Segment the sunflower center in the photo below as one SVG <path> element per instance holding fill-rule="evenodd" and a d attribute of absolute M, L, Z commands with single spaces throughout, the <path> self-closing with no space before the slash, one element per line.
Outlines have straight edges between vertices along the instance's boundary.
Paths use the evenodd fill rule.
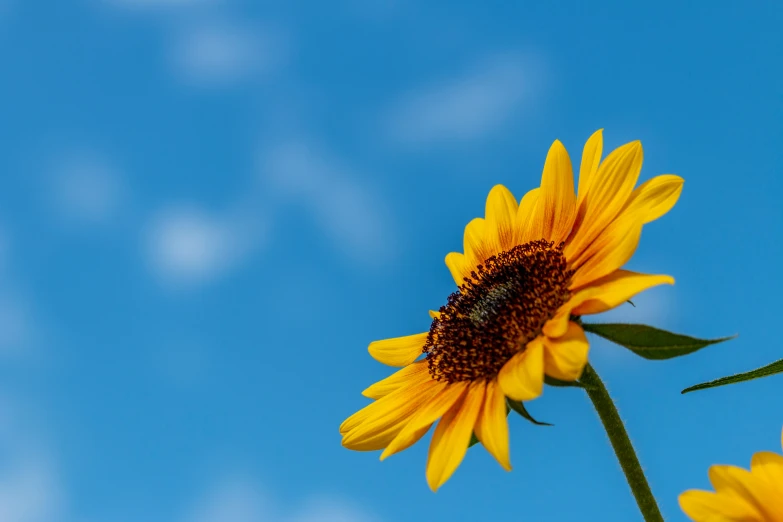
<path fill-rule="evenodd" d="M 494 378 L 507 361 L 540 333 L 544 324 L 569 299 L 568 285 L 574 272 L 568 270 L 562 244 L 556 247 L 545 239 L 520 245 L 490 258 L 476 268 L 458 290 L 449 296 L 447 304 L 441 307 L 439 317 L 433 320 L 424 349 L 430 373 L 434 379 L 451 382 Z"/>

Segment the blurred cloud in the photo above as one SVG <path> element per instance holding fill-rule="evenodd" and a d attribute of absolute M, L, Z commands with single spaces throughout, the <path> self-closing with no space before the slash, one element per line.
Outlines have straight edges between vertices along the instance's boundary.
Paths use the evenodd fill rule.
<path fill-rule="evenodd" d="M 377 522 L 377 519 L 363 512 L 358 508 L 343 501 L 324 497 L 313 497 L 303 502 L 301 506 L 292 510 L 284 509 L 272 502 L 264 490 L 258 483 L 247 477 L 230 477 L 218 481 L 205 495 L 201 496 L 198 504 L 190 509 L 183 522 Z"/>
<path fill-rule="evenodd" d="M 186 285 L 203 283 L 216 278 L 237 265 L 256 247 L 261 238 L 260 225 L 253 220 L 236 216 L 224 217 L 211 214 L 195 206 L 172 206 L 165 209 L 152 219 L 147 236 L 147 250 L 152 267 L 165 282 L 177 285 Z"/>
<path fill-rule="evenodd" d="M 81 224 L 95 225 L 108 222 L 114 218 L 125 201 L 126 189 L 119 173 L 106 158 L 96 152 L 79 152 L 69 154 L 57 161 L 57 165 L 53 170 L 52 181 L 49 185 L 51 192 L 50 197 L 56 209 L 64 219 Z"/>
<path fill-rule="evenodd" d="M 374 193 L 369 186 L 359 181 L 369 179 L 368 175 L 360 176 L 351 173 L 350 169 L 337 160 L 309 145 L 301 142 L 289 142 L 267 152 L 262 158 L 262 173 L 274 190 L 298 203 L 302 209 L 308 212 L 323 232 L 335 242 L 339 248 L 357 261 L 375 263 L 384 260 L 393 252 L 395 240 L 390 213 L 383 200 Z"/>
<path fill-rule="evenodd" d="M 456 77 L 416 89 L 409 93 L 391 109 L 388 124 L 391 136 L 397 141 L 411 145 L 472 140 L 482 137 L 518 117 L 521 109 L 532 100 L 542 79 L 542 68 L 531 55 L 506 54 L 489 57 Z"/>
<path fill-rule="evenodd" d="M 24 423 L 17 405 L 0 396 L 0 521 L 5 522 L 55 522 L 62 519 L 64 507 L 64 498 L 60 480 L 52 460 L 47 453 L 36 440 L 35 433 Z"/>
<path fill-rule="evenodd" d="M 30 344 L 32 331 L 29 306 L 16 295 L 12 294 L 3 287 L 0 291 L 0 354 L 14 354 L 23 351 Z"/>
<path fill-rule="evenodd" d="M 208 24 L 188 27 L 181 31 L 172 48 L 170 57 L 175 70 L 184 81 L 195 85 L 209 87 L 223 87 L 258 78 L 274 70 L 286 60 L 288 52 L 287 40 L 278 32 L 267 28 L 251 27 L 229 23 L 218 23 L 213 21 Z"/>

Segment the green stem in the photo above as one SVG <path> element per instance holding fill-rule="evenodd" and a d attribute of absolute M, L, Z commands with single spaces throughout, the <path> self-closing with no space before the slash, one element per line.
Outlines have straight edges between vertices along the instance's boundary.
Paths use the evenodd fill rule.
<path fill-rule="evenodd" d="M 640 510 L 646 522 L 663 522 L 663 518 L 658 507 L 626 430 L 617 410 L 605 386 L 591 365 L 587 364 L 580 379 L 600 418 Z"/>

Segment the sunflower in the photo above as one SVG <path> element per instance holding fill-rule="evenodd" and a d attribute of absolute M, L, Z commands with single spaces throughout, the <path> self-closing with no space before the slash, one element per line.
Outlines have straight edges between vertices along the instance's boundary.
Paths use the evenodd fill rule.
<path fill-rule="evenodd" d="M 507 400 L 530 401 L 542 394 L 545 375 L 564 381 L 578 380 L 587 362 L 589 345 L 579 321 L 580 315 L 601 313 L 622 304 L 646 288 L 675 282 L 670 276 L 636 273 L 622 269 L 637 247 L 643 225 L 667 213 L 678 199 L 684 180 L 674 175 L 660 175 L 635 188 L 642 166 L 643 152 L 638 140 L 619 147 L 601 161 L 603 142 L 601 129 L 588 138 L 583 151 L 576 195 L 570 157 L 560 141 L 555 141 L 547 154 L 540 185 L 517 200 L 507 188 L 497 184 L 489 193 L 484 217 L 471 220 L 464 230 L 464 253 L 449 253 L 444 259 L 458 288 L 437 312 L 431 311 L 430 331 L 371 343 L 368 353 L 381 363 L 402 369 L 364 390 L 363 395 L 376 401 L 349 417 L 340 427 L 343 447 L 360 451 L 383 450 L 381 460 L 414 444 L 439 420 L 430 444 L 425 477 L 434 492 L 451 476 L 465 456 L 472 433 L 505 470 L 510 470 Z"/>
<path fill-rule="evenodd" d="M 783 522 L 783 456 L 772 452 L 758 452 L 752 456 L 750 471 L 735 466 L 721 465 L 712 466 L 709 471 L 709 478 L 716 492 L 690 490 L 680 494 L 679 501 L 682 510 L 695 522 Z"/>

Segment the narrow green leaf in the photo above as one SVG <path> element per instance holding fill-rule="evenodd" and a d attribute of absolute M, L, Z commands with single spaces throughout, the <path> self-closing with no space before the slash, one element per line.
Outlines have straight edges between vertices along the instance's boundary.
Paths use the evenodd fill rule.
<path fill-rule="evenodd" d="M 536 425 L 547 426 L 552 426 L 552 424 L 547 423 L 538 421 L 532 417 L 525 407 L 523 403 L 518 401 L 514 401 L 510 399 L 507 399 L 508 406 L 521 416 Z"/>
<path fill-rule="evenodd" d="M 549 376 L 545 376 L 544 382 L 548 385 L 558 387 L 573 387 L 584 388 L 584 385 L 578 381 L 565 381 L 553 378 Z"/>
<path fill-rule="evenodd" d="M 780 373 L 783 373 L 783 358 L 768 365 L 750 371 L 721 378 L 689 387 L 680 392 L 683 394 L 694 391 L 717 387 L 760 378 Z"/>
<path fill-rule="evenodd" d="M 628 303 L 632 305 L 632 307 L 634 307 L 635 309 L 636 305 L 630 300 L 627 300 Z"/>
<path fill-rule="evenodd" d="M 624 347 L 644 358 L 654 360 L 662 360 L 690 354 L 707 346 L 732 339 L 737 336 L 726 337 L 710 340 L 699 339 L 666 331 L 645 325 L 635 324 L 612 324 L 608 323 L 598 324 L 582 323 L 584 330 L 593 333 Z"/>

